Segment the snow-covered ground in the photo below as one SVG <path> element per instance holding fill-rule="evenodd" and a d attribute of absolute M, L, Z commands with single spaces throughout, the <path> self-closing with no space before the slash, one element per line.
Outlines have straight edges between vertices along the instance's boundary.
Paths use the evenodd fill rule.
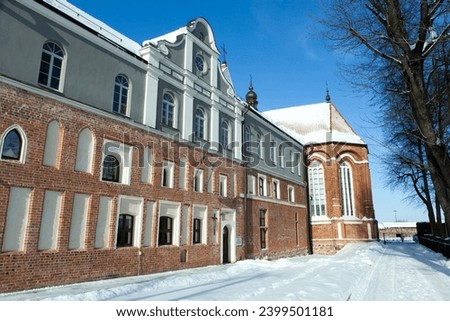
<path fill-rule="evenodd" d="M 261 260 L 247 260 L 228 265 L 214 266 L 135 277 L 124 278 L 64 286 L 0 295 L 0 300 L 12 300 L 16 301 L 31 300 L 76 300 L 165 301 L 188 300 L 209 301 L 341 301 L 347 300 L 366 301 L 450 301 L 450 262 L 440 254 L 435 253 L 420 245 L 412 242 L 389 242 L 385 245 L 381 242 L 350 244 L 334 256 L 315 255 L 283 259 L 273 261 Z"/>

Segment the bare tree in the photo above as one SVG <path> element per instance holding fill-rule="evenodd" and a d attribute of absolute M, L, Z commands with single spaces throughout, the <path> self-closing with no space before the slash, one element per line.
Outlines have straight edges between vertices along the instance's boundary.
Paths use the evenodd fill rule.
<path fill-rule="evenodd" d="M 433 184 L 431 183 L 423 143 L 419 136 L 411 116 L 407 114 L 407 110 L 403 106 L 403 102 L 398 104 L 391 102 L 389 109 L 385 110 L 382 119 L 383 125 L 385 129 L 384 134 L 384 139 L 387 152 L 382 158 L 386 167 L 388 183 L 391 187 L 398 189 L 400 188 L 406 191 L 409 199 L 413 201 L 419 201 L 418 204 L 422 204 L 426 207 L 431 228 L 433 235 L 442 236 L 440 212 L 440 204 L 435 201 Z"/>
<path fill-rule="evenodd" d="M 329 28 L 327 35 L 334 43 L 335 47 L 350 53 L 357 57 L 356 61 L 358 74 L 367 86 L 377 95 L 385 91 L 386 80 L 390 77 L 402 77 L 402 87 L 391 89 L 407 98 L 407 103 L 403 107 L 408 109 L 416 127 L 418 137 L 423 143 L 427 165 L 436 193 L 436 197 L 443 208 L 447 224 L 450 220 L 450 158 L 448 152 L 448 144 L 442 140 L 442 135 L 436 127 L 435 100 L 439 98 L 429 90 L 428 83 L 436 72 L 437 63 L 432 56 L 450 41 L 449 1 L 441 0 L 336 0 L 328 1 L 326 12 L 330 13 L 323 21 Z M 448 73 L 446 82 L 443 87 L 445 91 L 438 94 L 448 98 Z M 444 121 L 448 122 L 448 112 Z"/>

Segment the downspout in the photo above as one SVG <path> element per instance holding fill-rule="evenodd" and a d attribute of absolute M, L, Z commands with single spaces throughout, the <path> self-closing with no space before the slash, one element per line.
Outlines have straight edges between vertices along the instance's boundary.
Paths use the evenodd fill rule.
<path fill-rule="evenodd" d="M 248 250 L 246 245 L 247 241 L 248 234 L 247 209 L 248 177 L 248 162 L 246 159 L 243 163 L 244 169 L 244 202 L 243 207 L 245 226 L 245 248 L 244 246 L 245 252 L 245 258 L 249 257 L 248 256 Z M 246 109 L 243 114 L 243 120 L 241 121 L 242 129 L 242 134 L 241 141 L 245 143 L 244 141 L 245 137 L 245 117 L 248 112 L 250 108 L 250 107 L 247 103 L 246 108 Z M 246 157 L 245 150 L 244 148 L 243 153 L 243 157 L 245 158 Z"/>
<path fill-rule="evenodd" d="M 308 254 L 314 254 L 313 252 L 312 239 L 312 227 L 310 213 L 310 199 L 308 181 L 309 183 L 308 171 L 309 173 L 307 166 L 304 167 L 306 167 L 305 174 L 305 182 L 307 199 L 306 206 L 307 206 L 306 211 L 307 232 L 307 240 Z M 308 165 L 307 153 L 304 153 L 304 165 Z"/>

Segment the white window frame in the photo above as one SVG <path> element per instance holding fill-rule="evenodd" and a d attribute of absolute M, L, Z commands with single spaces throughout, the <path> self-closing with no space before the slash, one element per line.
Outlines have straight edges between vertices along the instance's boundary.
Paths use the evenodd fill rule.
<path fill-rule="evenodd" d="M 247 194 L 252 195 L 257 195 L 256 189 L 256 177 L 253 175 L 249 175 L 251 174 L 247 175 Z"/>
<path fill-rule="evenodd" d="M 272 188 L 273 198 L 278 199 L 280 199 L 280 181 L 276 179 L 272 179 Z"/>
<path fill-rule="evenodd" d="M 207 223 L 207 219 L 208 207 L 203 205 L 193 205 L 193 216 L 191 229 L 192 233 L 192 241 L 193 245 L 194 237 L 194 219 L 199 219 L 201 223 L 200 224 L 200 243 L 194 243 L 197 244 L 207 244 L 207 238 L 208 232 L 207 228 L 208 224 Z"/>
<path fill-rule="evenodd" d="M 114 113 L 116 113 L 127 116 L 130 114 L 129 105 L 130 107 L 131 85 L 129 79 L 126 75 L 122 74 L 118 74 L 115 78 L 114 86 L 113 99 L 113 104 L 112 109 Z M 122 111 L 122 100 L 125 99 L 125 112 Z M 116 95 L 116 91 L 119 95 L 119 101 L 115 101 Z"/>
<path fill-rule="evenodd" d="M 21 142 L 19 159 L 18 160 L 14 159 L 2 158 L 0 154 L 0 161 L 14 162 L 25 163 L 26 159 L 27 150 L 28 142 L 26 135 L 24 131 L 20 126 L 16 125 L 12 125 L 5 130 L 2 135 L 0 143 L 0 153 L 3 153 L 3 149 L 6 137 L 11 131 L 16 130 L 20 136 Z"/>
<path fill-rule="evenodd" d="M 162 96 L 161 115 L 161 124 L 165 126 L 173 128 L 177 128 L 178 113 L 177 106 L 177 101 L 175 96 L 172 92 L 168 91 L 164 91 Z M 170 108 L 172 111 L 172 122 L 170 125 L 170 120 L 169 116 L 170 112 Z M 170 100 L 166 99 L 166 95 L 167 95 L 172 99 Z M 164 114 L 166 113 L 167 115 Z"/>
<path fill-rule="evenodd" d="M 131 177 L 132 155 L 133 147 L 116 141 L 114 141 L 105 139 L 103 144 L 102 151 L 102 159 L 100 175 L 100 180 L 105 182 L 128 185 L 130 184 Z M 102 179 L 103 171 L 103 161 L 108 154 L 114 157 L 119 161 L 119 182 L 114 182 L 106 181 Z"/>
<path fill-rule="evenodd" d="M 344 162 L 340 164 L 339 172 L 340 184 L 342 207 L 342 215 L 348 217 L 355 217 L 354 198 L 353 191 L 354 193 L 353 181 L 352 168 L 348 162 Z"/>
<path fill-rule="evenodd" d="M 194 116 L 194 139 L 206 140 L 207 138 L 208 128 L 207 123 L 208 125 L 208 117 L 206 111 L 203 107 L 198 107 L 195 109 Z M 202 114 L 201 116 L 197 114 L 197 112 L 201 112 Z M 198 131 L 201 130 L 201 132 Z"/>
<path fill-rule="evenodd" d="M 181 219 L 181 205 L 180 203 L 165 201 L 159 201 L 158 216 L 157 222 L 158 226 L 158 233 L 157 231 L 158 238 L 156 243 L 158 247 L 171 246 L 180 246 L 180 235 L 181 227 L 180 229 Z M 167 245 L 159 245 L 159 234 L 160 218 L 164 216 L 172 218 L 172 243 Z"/>
<path fill-rule="evenodd" d="M 325 178 L 323 165 L 319 162 L 315 161 L 308 166 L 308 170 L 309 202 L 310 202 L 309 206 L 310 216 L 313 217 L 325 217 L 327 208 L 326 203 L 326 199 Z"/>
<path fill-rule="evenodd" d="M 54 90 L 61 92 L 63 91 L 66 65 L 66 53 L 63 46 L 56 42 L 51 40 L 44 42 L 42 47 L 38 78 L 38 85 Z M 42 68 L 43 57 L 42 56 L 44 53 L 50 55 L 50 59 L 48 77 L 47 81 L 44 83 L 40 81 L 41 72 Z M 51 82 L 53 71 L 55 67 L 55 60 L 57 59 L 61 61 L 61 67 L 60 74 L 58 80 L 58 84 L 57 88 L 51 86 Z M 57 46 L 62 53 L 62 56 L 55 53 L 45 48 L 47 44 L 52 44 L 55 46 Z"/>
<path fill-rule="evenodd" d="M 221 148 L 222 146 L 223 150 L 225 150 L 229 149 L 230 139 L 231 135 L 231 130 L 230 123 L 227 119 L 223 119 L 221 122 L 219 136 Z"/>
<path fill-rule="evenodd" d="M 258 196 L 262 196 L 267 197 L 268 193 L 267 192 L 267 177 L 264 175 L 260 175 L 259 173 L 258 178 L 257 186 L 258 190 Z M 262 184 L 262 194 L 261 191 L 261 179 L 263 183 Z"/>

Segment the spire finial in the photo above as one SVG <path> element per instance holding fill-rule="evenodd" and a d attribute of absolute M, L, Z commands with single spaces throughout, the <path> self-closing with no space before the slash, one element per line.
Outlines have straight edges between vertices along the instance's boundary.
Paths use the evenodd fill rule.
<path fill-rule="evenodd" d="M 254 107 L 256 110 L 257 108 L 258 103 L 257 98 L 257 94 L 253 91 L 252 76 L 251 74 L 250 76 L 250 81 L 249 90 L 247 94 L 246 95 L 246 101 L 248 105 Z"/>
<path fill-rule="evenodd" d="M 325 99 L 327 103 L 330 103 L 331 102 L 331 98 L 329 93 L 328 84 L 327 82 L 326 84 L 326 95 Z"/>
<path fill-rule="evenodd" d="M 223 55 L 223 59 L 222 64 L 227 64 L 226 57 L 227 53 L 228 53 L 226 49 L 225 45 L 224 43 L 221 47 Z"/>

